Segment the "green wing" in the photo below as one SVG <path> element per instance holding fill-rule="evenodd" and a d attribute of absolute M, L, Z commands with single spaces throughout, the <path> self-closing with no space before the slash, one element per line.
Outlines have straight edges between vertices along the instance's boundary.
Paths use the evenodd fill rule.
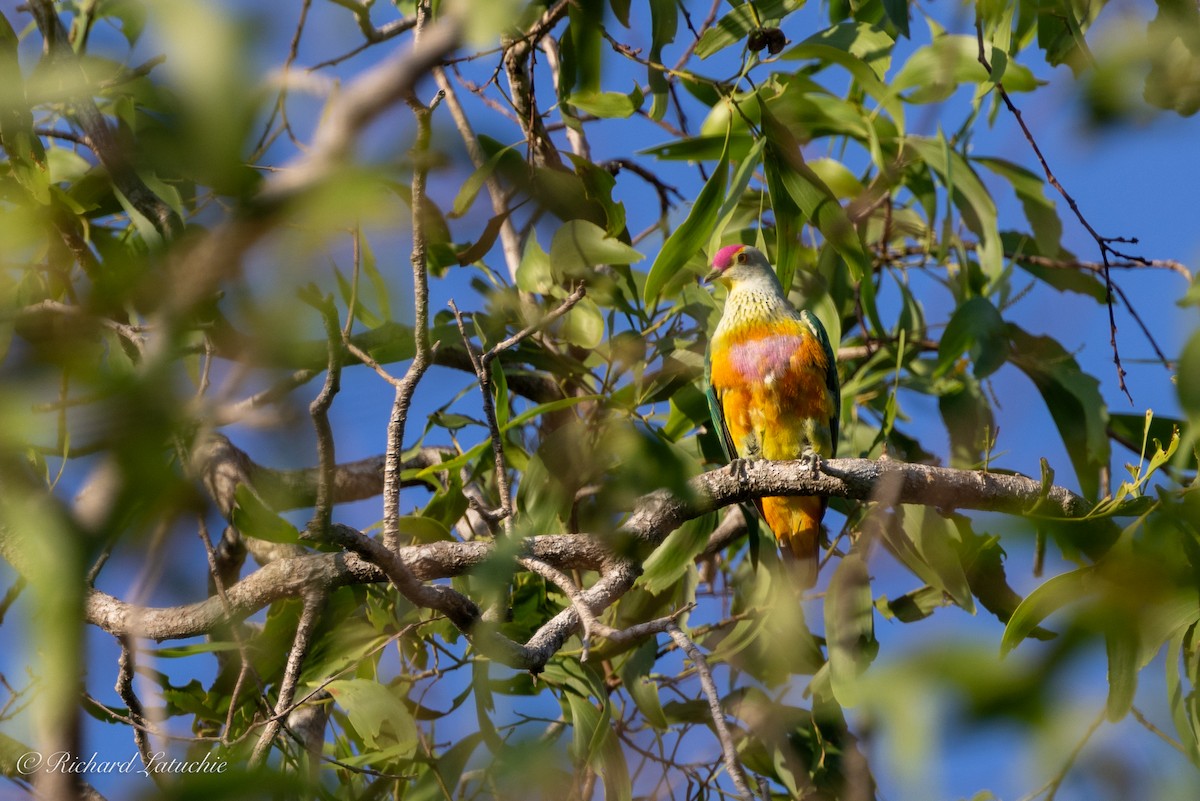
<path fill-rule="evenodd" d="M 841 401 L 840 385 L 838 377 L 836 355 L 833 350 L 826 331 L 818 318 L 808 310 L 801 310 L 800 315 L 802 320 L 816 336 L 825 354 L 828 366 L 825 377 L 827 386 L 834 400 L 834 412 L 829 422 L 831 431 L 832 449 L 831 457 L 836 457 L 838 444 Z"/>
<path fill-rule="evenodd" d="M 706 396 L 712 421 L 727 461 L 732 461 L 739 457 L 725 422 L 722 404 L 711 383 L 711 346 L 706 354 L 705 371 Z"/>
<path fill-rule="evenodd" d="M 711 418 L 727 461 L 731 462 L 739 457 L 725 421 L 722 403 L 711 383 L 711 342 L 705 359 L 705 391 Z M 754 499 L 752 503 L 757 517 L 745 503 L 741 504 L 747 526 L 747 537 L 752 565 L 757 568 L 759 561 L 759 520 L 763 513 L 761 499 Z"/>

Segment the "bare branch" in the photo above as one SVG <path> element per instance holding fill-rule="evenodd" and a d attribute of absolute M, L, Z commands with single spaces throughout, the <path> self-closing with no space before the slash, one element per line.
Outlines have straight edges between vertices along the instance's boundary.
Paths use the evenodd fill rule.
<path fill-rule="evenodd" d="M 499 236 L 510 280 L 515 283 L 517 272 L 521 259 L 520 242 L 508 212 L 507 197 L 499 182 L 493 175 L 489 175 L 485 181 L 494 215 L 503 216 Z M 434 76 L 440 91 L 445 95 L 445 101 L 472 163 L 477 170 L 485 166 L 487 160 L 469 120 L 443 67 L 434 69 Z"/>
<path fill-rule="evenodd" d="M 400 458 L 408 412 L 416 388 L 430 364 L 432 352 L 429 336 L 427 249 L 424 228 L 425 189 L 429 166 L 427 161 L 430 141 L 432 108 L 421 104 L 410 94 L 406 97 L 417 123 L 417 133 L 413 148 L 414 166 L 411 188 L 412 247 L 411 260 L 414 289 L 414 356 L 402 379 L 396 385 L 393 405 L 387 428 L 384 475 L 383 514 L 383 539 L 386 547 L 394 550 L 399 547 L 399 523 Z M 416 40 L 419 46 L 424 40 L 426 23 L 430 10 L 427 0 L 417 4 Z"/>
<path fill-rule="evenodd" d="M 318 590 L 305 594 L 303 609 L 297 625 L 292 647 L 289 652 L 284 674 L 280 683 L 274 715 L 269 718 L 253 750 L 249 764 L 253 767 L 264 763 L 272 744 L 282 725 L 281 713 L 291 707 L 303 662 L 311 646 L 314 633 L 327 597 L 324 592 Z"/>
<path fill-rule="evenodd" d="M 677 646 L 681 648 L 696 667 L 702 687 L 708 702 L 714 725 L 714 729 L 721 744 L 724 762 L 728 773 L 743 801 L 754 801 L 745 772 L 737 758 L 737 752 L 720 703 L 720 698 L 707 661 L 702 652 L 678 626 L 673 623 L 667 627 L 667 631 Z"/>
<path fill-rule="evenodd" d="M 506 639 L 480 622 L 474 602 L 447 587 L 422 582 L 463 574 L 494 554 L 491 542 L 441 542 L 392 550 L 348 527 L 332 525 L 334 540 L 352 553 L 316 554 L 275 560 L 226 590 L 222 597 L 184 606 L 161 609 L 137 607 L 95 590 L 87 595 L 87 621 L 109 632 L 160 639 L 196 636 L 226 622 L 243 618 L 280 598 L 301 596 L 319 589 L 329 591 L 348 584 L 373 583 L 390 578 L 414 604 L 442 611 L 471 636 L 478 647 L 508 665 L 537 672 L 582 624 L 576 601 L 597 615 L 631 589 L 641 571 L 634 562 L 615 556 L 599 539 L 584 535 L 537 536 L 525 540 L 517 557 L 533 558 L 559 569 L 598 570 L 602 576 L 541 628 L 523 646 Z M 681 523 L 719 507 L 759 497 L 786 495 L 821 495 L 870 500 L 883 485 L 892 493 L 891 503 L 919 503 L 943 508 L 973 509 L 1079 518 L 1089 512 L 1089 504 L 1063 487 L 1050 487 L 1045 492 L 1040 481 L 1028 477 L 935 467 L 886 460 L 842 459 L 824 461 L 815 475 L 809 462 L 746 462 L 735 473 L 722 467 L 691 479 L 689 501 L 660 490 L 641 497 L 620 532 L 640 543 L 643 558 Z M 27 572 L 27 548 L 12 531 L 0 530 L 0 553 L 20 572 Z"/>
<path fill-rule="evenodd" d="M 309 407 L 317 437 L 319 466 L 318 471 L 317 496 L 311 525 L 320 530 L 327 529 L 331 521 L 332 505 L 332 489 L 336 473 L 335 444 L 329 413 L 334 398 L 340 389 L 342 348 L 336 308 L 331 297 L 311 299 L 315 307 L 320 311 L 328 340 L 328 362 L 325 381 L 320 392 Z M 352 318 L 353 312 L 352 308 L 348 316 Z"/>
<path fill-rule="evenodd" d="M 365 128 L 393 105 L 410 97 L 419 78 L 428 73 L 457 46 L 461 35 L 461 21 L 456 15 L 447 15 L 421 32 L 412 49 L 388 60 L 366 72 L 330 101 L 323 114 L 309 151 L 271 175 L 262 194 L 262 201 L 271 202 L 314 185 L 328 177 L 347 155 L 353 142 Z"/>

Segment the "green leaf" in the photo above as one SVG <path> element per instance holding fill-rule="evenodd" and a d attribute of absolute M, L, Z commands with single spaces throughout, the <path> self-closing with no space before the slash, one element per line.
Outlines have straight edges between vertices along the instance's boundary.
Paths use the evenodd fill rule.
<path fill-rule="evenodd" d="M 300 543 L 298 529 L 267 506 L 248 484 L 239 484 L 235 491 L 235 501 L 232 513 L 232 523 L 243 535 L 272 542 L 283 543 Z"/>
<path fill-rule="evenodd" d="M 699 524 L 705 518 L 699 518 L 683 524 L 668 535 L 666 539 L 652 552 L 643 565 L 642 583 L 648 591 L 654 594 L 660 593 L 673 586 L 692 566 L 694 559 L 703 551 L 708 539 L 708 530 L 712 529 Z"/>
<path fill-rule="evenodd" d="M 631 0 L 610 0 L 610 5 L 614 14 L 620 23 L 626 28 L 630 28 L 630 12 Z"/>
<path fill-rule="evenodd" d="M 603 341 L 605 332 L 605 322 L 603 314 L 597 304 L 588 297 L 584 297 L 563 316 L 559 332 L 561 337 L 572 344 L 588 349 L 593 349 Z"/>
<path fill-rule="evenodd" d="M 332 681 L 326 688 L 341 708 L 345 710 L 351 725 L 368 746 L 377 750 L 388 749 L 397 758 L 409 757 L 415 752 L 417 741 L 417 731 L 415 722 L 410 712 L 392 690 L 376 681 L 368 679 L 349 679 Z"/>
<path fill-rule="evenodd" d="M 1028 595 L 1014 611 L 1006 626 L 1001 643 L 1001 655 L 1007 654 L 1031 633 L 1045 618 L 1065 605 L 1081 599 L 1091 594 L 1095 566 L 1088 566 L 1050 578 Z"/>
<path fill-rule="evenodd" d="M 601 118 L 628 118 L 640 109 L 644 101 L 644 95 L 640 87 L 635 84 L 634 88 L 628 95 L 617 92 L 582 92 L 573 94 L 567 98 L 568 102 L 577 109 Z"/>
<path fill-rule="evenodd" d="M 1164 416 L 1154 413 L 1150 421 L 1148 432 L 1146 428 L 1146 414 L 1111 413 L 1109 417 L 1109 431 L 1116 436 L 1116 441 L 1123 445 L 1136 455 L 1141 455 L 1142 451 L 1141 444 L 1144 433 L 1150 443 L 1156 440 L 1164 445 L 1171 442 L 1177 432 L 1184 430 L 1186 424 L 1183 420 Z"/>
<path fill-rule="evenodd" d="M 677 226 L 662 247 L 647 276 L 643 296 L 647 303 L 653 302 L 676 272 L 705 246 L 712 235 L 724 197 L 728 178 L 728 137 L 716 167 L 701 190 L 686 219 Z"/>
<path fill-rule="evenodd" d="M 993 281 L 999 280 L 1003 272 L 1003 244 L 999 234 L 996 207 L 991 195 L 963 156 L 951 147 L 942 135 L 937 139 L 910 136 L 903 139 L 906 150 L 910 148 L 931 168 L 936 172 L 949 192 L 967 227 L 980 238 L 977 254 L 984 273 Z"/>
<path fill-rule="evenodd" d="M 851 279 L 858 281 L 871 274 L 871 264 L 858 233 L 845 210 L 830 190 L 804 161 L 797 141 L 790 131 L 760 101 L 764 130 L 768 143 L 766 158 L 778 171 L 778 178 L 783 188 L 808 221 L 818 229 L 827 241 L 848 264 Z M 790 286 L 790 275 L 784 285 L 785 289 Z"/>
<path fill-rule="evenodd" d="M 666 45 L 674 42 L 678 23 L 678 10 L 675 0 L 650 0 L 651 24 L 651 46 L 648 60 L 654 64 L 662 64 L 662 51 Z M 669 85 L 667 77 L 663 71 L 653 66 L 648 66 L 648 83 L 653 100 L 649 116 L 657 122 L 663 118 L 669 106 Z"/>
<path fill-rule="evenodd" d="M 747 37 L 750 32 L 759 28 L 773 26 L 786 15 L 797 9 L 803 4 L 801 0 L 754 0 L 737 6 L 721 18 L 702 35 L 695 49 L 696 55 L 703 59 Z"/>
<path fill-rule="evenodd" d="M 1028 234 L 1006 231 L 1001 234 L 1005 254 L 1012 254 L 1012 261 L 1023 270 L 1043 282 L 1061 292 L 1072 292 L 1087 296 L 1099 303 L 1106 303 L 1107 290 L 1101 277 L 1093 273 L 1071 267 L 1059 268 L 1033 262 L 1030 257 L 1041 256 L 1035 241 Z M 1072 258 L 1070 253 L 1060 248 L 1057 257 L 1069 265 Z"/>
<path fill-rule="evenodd" d="M 963 374 L 954 383 L 955 389 L 938 394 L 938 407 L 950 439 L 950 466 L 961 469 L 975 469 L 985 462 L 985 453 L 991 444 L 988 440 L 995 437 L 997 429 L 989 400 L 984 393 L 978 380 Z"/>
<path fill-rule="evenodd" d="M 539 243 L 535 231 L 531 233 L 527 240 L 516 274 L 516 282 L 519 289 L 540 294 L 548 294 L 556 286 L 549 256 Z"/>
<path fill-rule="evenodd" d="M 1034 337 L 1012 324 L 1007 324 L 1011 341 L 1010 360 L 1032 380 L 1041 394 L 1062 438 L 1085 496 L 1095 498 L 1100 487 L 1099 474 L 1109 463 L 1110 445 L 1107 435 L 1108 412 L 1099 388 L 1099 381 L 1081 370 L 1073 357 L 1056 341 L 1048 337 Z M 1200 344 L 1195 349 L 1195 366 L 1200 367 Z M 1200 412 L 1200 387 L 1197 387 L 1197 411 Z M 1181 388 L 1187 372 L 1180 370 Z"/>
<path fill-rule="evenodd" d="M 784 52 L 779 58 L 785 59 L 813 57 L 804 50 L 809 45 L 821 45 L 853 55 L 858 61 L 868 66 L 879 80 L 884 78 L 890 66 L 895 40 L 890 34 L 876 25 L 858 21 L 847 20 L 810 36 L 798 45 Z"/>
<path fill-rule="evenodd" d="M 950 319 L 939 343 L 937 375 L 944 375 L 953 370 L 957 359 L 965 352 L 969 353 L 974 364 L 973 373 L 977 379 L 985 378 L 993 373 L 1007 361 L 1009 346 L 1006 326 L 999 312 L 988 299 L 974 296 L 958 307 Z"/>
<path fill-rule="evenodd" d="M 862 540 L 856 540 L 849 553 L 841 560 L 830 581 L 825 600 L 825 620 L 831 683 L 835 698 L 843 707 L 852 707 L 857 704 L 860 694 L 858 679 L 873 659 L 878 649 L 874 633 L 874 608 L 867 566 L 859 545 Z"/>
<path fill-rule="evenodd" d="M 705 135 L 674 140 L 638 151 L 642 155 L 650 155 L 662 160 L 707 161 L 721 158 L 726 152 L 731 161 L 742 160 L 756 143 L 756 139 L 748 133 L 733 133 L 729 135 Z"/>
<path fill-rule="evenodd" d="M 516 146 L 510 145 L 493 153 L 489 159 L 472 173 L 463 184 L 455 198 L 452 208 L 448 216 L 453 219 L 461 218 L 472 206 L 480 190 L 491 177 L 502 160 L 508 157 Z"/>
<path fill-rule="evenodd" d="M 549 254 L 549 264 L 559 284 L 566 283 L 563 279 L 584 278 L 589 276 L 592 267 L 602 264 L 630 264 L 645 258 L 639 251 L 611 236 L 601 227 L 585 220 L 572 220 L 563 224 L 554 235 Z"/>
<path fill-rule="evenodd" d="M 561 73 L 562 92 L 569 93 L 573 90 L 584 92 L 598 92 L 600 88 L 601 66 L 603 42 L 602 38 L 604 7 L 602 0 L 579 0 L 568 6 L 569 23 L 563 36 L 563 61 Z"/>
<path fill-rule="evenodd" d="M 1091 2 L 1087 0 L 1037 0 L 1037 34 L 1038 46 L 1044 51 L 1047 62 L 1052 66 L 1068 64 L 1078 78 L 1089 63 L 1095 63 L 1084 40 L 1084 33 L 1091 23 L 1105 6 L 1105 2 Z"/>
<path fill-rule="evenodd" d="M 897 93 L 883 80 L 890 63 L 894 40 L 887 33 L 864 23 L 843 22 L 827 30 L 813 35 L 781 54 L 780 59 L 801 59 L 817 61 L 818 65 L 835 64 L 848 71 L 859 85 L 887 111 L 898 128 L 903 131 L 905 118 L 903 104 Z M 820 95 L 806 93 L 808 101 L 820 102 Z"/>
<path fill-rule="evenodd" d="M 898 620 L 905 623 L 910 623 L 925 619 L 937 609 L 947 605 L 946 594 L 942 589 L 927 585 L 891 600 L 882 595 L 876 600 L 875 607 L 885 618 Z"/>
<path fill-rule="evenodd" d="M 975 157 L 973 161 L 984 166 L 1009 181 L 1022 205 L 1026 217 L 1032 229 L 1039 254 L 1052 258 L 1058 257 L 1061 248 L 1062 223 L 1057 213 L 1055 201 L 1047 196 L 1045 183 L 1040 176 L 1016 164 L 997 158 Z"/>
<path fill-rule="evenodd" d="M 975 613 L 974 601 L 958 552 L 958 533 L 952 522 L 944 517 L 932 507 L 910 506 L 905 509 L 906 533 L 910 532 L 918 551 L 937 577 L 937 584 L 963 609 L 971 614 Z"/>
<path fill-rule="evenodd" d="M 1108 675 L 1109 689 L 1106 705 L 1106 714 L 1109 722 L 1117 722 L 1126 716 L 1132 706 L 1137 685 L 1139 643 L 1136 630 L 1130 626 L 1133 621 L 1120 621 L 1126 625 L 1112 625 L 1107 628 L 1105 638 L 1108 663 Z"/>
<path fill-rule="evenodd" d="M 899 93 L 912 88 L 906 99 L 912 103 L 940 102 L 950 97 L 960 84 L 968 83 L 979 84 L 990 82 L 991 78 L 978 59 L 978 42 L 975 36 L 941 34 L 930 44 L 917 49 L 894 77 L 891 83 L 892 92 Z M 1010 92 L 1032 91 L 1040 84 L 1030 70 L 1009 61 L 1004 72 L 1003 81 L 1005 89 Z M 985 43 L 985 53 L 991 58 L 995 52 L 989 43 Z"/>
<path fill-rule="evenodd" d="M 970 520 L 960 515 L 954 518 L 962 545 L 961 559 L 973 593 L 982 605 L 1006 625 L 1023 599 L 1008 584 L 1003 561 L 1004 552 L 1000 546 L 998 537 L 975 534 L 972 529 Z M 1057 635 L 1039 627 L 1033 629 L 1027 636 L 1042 640 L 1051 639 Z"/>
<path fill-rule="evenodd" d="M 1200 332 L 1196 332 L 1183 348 L 1176 373 L 1177 389 L 1180 406 L 1195 426 L 1200 424 Z"/>
<path fill-rule="evenodd" d="M 888 19 L 896 28 L 899 34 L 906 38 L 910 37 L 908 0 L 883 0 L 883 7 Z"/>
<path fill-rule="evenodd" d="M 652 636 L 634 650 L 622 667 L 620 673 L 623 687 L 633 700 L 648 725 L 660 731 L 666 731 L 669 727 L 660 699 L 658 685 L 650 675 L 656 665 L 657 651 L 657 642 Z"/>

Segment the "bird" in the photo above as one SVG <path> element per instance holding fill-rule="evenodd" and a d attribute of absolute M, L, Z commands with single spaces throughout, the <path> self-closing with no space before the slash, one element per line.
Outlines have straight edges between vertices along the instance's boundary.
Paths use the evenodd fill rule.
<path fill-rule="evenodd" d="M 750 459 L 787 460 L 808 459 L 817 470 L 820 459 L 836 457 L 841 399 L 835 358 L 827 333 L 818 318 L 807 310 L 797 310 L 789 301 L 767 257 L 755 247 L 737 244 L 719 249 L 703 282 L 723 284 L 728 290 L 722 315 L 709 340 L 706 371 L 708 405 L 724 452 L 731 465 Z M 799 583 L 806 589 L 816 584 L 821 523 L 828 499 L 816 496 L 763 497 L 755 503 L 760 515 L 774 535 L 787 559 L 794 558 Z"/>

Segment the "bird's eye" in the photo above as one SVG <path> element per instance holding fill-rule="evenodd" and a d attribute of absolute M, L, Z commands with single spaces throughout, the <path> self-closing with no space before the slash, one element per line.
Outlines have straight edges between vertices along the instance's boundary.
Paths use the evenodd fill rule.
<path fill-rule="evenodd" d="M 742 264 L 747 263 L 747 256 L 743 251 L 737 255 L 736 259 L 737 263 Z"/>

